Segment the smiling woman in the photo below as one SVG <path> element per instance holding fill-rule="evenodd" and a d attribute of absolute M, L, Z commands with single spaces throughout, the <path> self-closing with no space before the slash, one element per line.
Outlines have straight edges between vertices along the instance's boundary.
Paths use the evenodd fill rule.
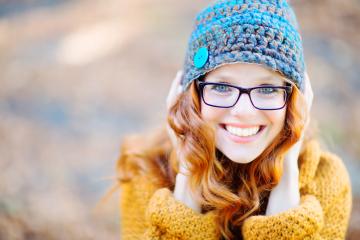
<path fill-rule="evenodd" d="M 200 85 L 200 93 L 203 99 L 201 103 L 201 116 L 204 121 L 211 123 L 215 126 L 215 134 L 218 149 L 230 159 L 235 162 L 240 163 L 249 163 L 261 154 L 280 133 L 284 129 L 286 110 L 285 105 L 291 92 L 290 86 L 288 90 L 284 88 L 286 81 L 282 80 L 281 75 L 274 73 L 260 65 L 238 63 L 236 64 L 226 65 L 216 69 L 205 76 L 204 85 Z M 223 79 L 225 74 L 231 81 Z M 242 91 L 234 86 L 241 86 Z M 224 85 L 224 83 L 230 83 L 233 85 Z M 245 86 L 249 90 L 244 90 Z"/>
<path fill-rule="evenodd" d="M 183 70 L 178 73 L 173 82 L 167 100 L 168 114 L 167 125 L 151 134 L 145 134 L 125 139 L 117 165 L 118 175 L 118 186 L 123 190 L 120 201 L 122 239 L 306 239 L 345 239 L 352 203 L 351 188 L 348 173 L 342 161 L 338 156 L 323 150 L 313 132 L 308 128 L 313 95 L 309 77 L 306 71 L 301 40 L 296 19 L 292 9 L 285 0 L 261 1 L 219 0 L 200 12 L 190 39 Z"/>

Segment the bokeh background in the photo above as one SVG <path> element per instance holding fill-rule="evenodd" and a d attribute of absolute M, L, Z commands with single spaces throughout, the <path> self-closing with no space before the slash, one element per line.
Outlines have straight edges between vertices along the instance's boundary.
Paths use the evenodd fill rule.
<path fill-rule="evenodd" d="M 105 0 L 0 0 L 0 239 L 120 239 L 119 226 L 118 191 L 106 203 L 97 208 L 97 204 L 114 181 L 115 167 L 121 141 L 126 134 L 148 130 L 163 123 L 165 118 L 165 101 L 168 90 L 177 70 L 182 66 L 187 42 L 196 13 L 211 1 L 201 0 Z M 347 239 L 359 239 L 360 235 L 360 97 L 360 0 L 292 0 L 292 4 L 297 14 L 303 37 L 305 57 L 315 96 L 312 110 L 313 118 L 317 119 L 321 137 L 328 145 L 330 150 L 341 156 L 350 172 L 354 196 L 352 215 Z"/>

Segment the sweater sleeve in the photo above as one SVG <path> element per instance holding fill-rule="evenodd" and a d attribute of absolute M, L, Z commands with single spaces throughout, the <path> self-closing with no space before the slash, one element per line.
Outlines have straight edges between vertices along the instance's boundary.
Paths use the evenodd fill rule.
<path fill-rule="evenodd" d="M 352 206 L 352 197 L 350 181 L 348 174 L 341 160 L 335 155 L 328 153 L 324 153 L 320 162 L 318 170 L 312 182 L 301 197 L 299 206 L 277 214 L 269 216 L 253 216 L 245 220 L 242 229 L 243 238 L 247 240 L 258 239 L 316 239 L 322 240 L 329 239 L 345 239 Z"/>
<path fill-rule="evenodd" d="M 151 182 L 150 178 L 146 176 L 136 176 L 130 181 L 121 185 L 120 212 L 120 223 L 121 239 L 126 240 L 142 239 L 149 240 L 158 240 L 162 239 L 171 240 L 194 240 L 201 239 L 218 240 L 216 235 L 215 212 L 210 212 L 203 214 L 197 213 L 182 203 L 177 201 L 173 196 L 172 192 L 167 188 L 159 188 Z"/>
<path fill-rule="evenodd" d="M 252 216 L 245 220 L 242 229 L 242 233 L 245 240 L 260 239 L 302 239 L 306 236 L 314 233 L 320 229 L 323 225 L 323 214 L 321 205 L 314 195 L 306 195 L 301 197 L 299 206 L 277 214 L 269 216 Z"/>
<path fill-rule="evenodd" d="M 147 178 L 141 176 L 137 176 L 127 182 L 121 183 L 120 186 L 121 190 L 120 195 L 120 229 L 121 239 L 125 240 L 129 240 L 144 239 L 143 235 L 145 231 L 154 231 L 154 229 L 148 229 L 148 225 L 145 220 L 145 213 L 146 207 L 151 196 L 155 190 L 154 186 L 149 181 Z"/>
<path fill-rule="evenodd" d="M 206 214 L 197 213 L 190 208 L 175 199 L 171 191 L 167 188 L 159 188 L 154 194 L 150 200 L 146 215 L 152 227 L 156 227 L 158 232 L 164 232 L 175 237 L 174 239 L 199 240 L 205 239 L 210 240 L 218 240 L 219 238 L 216 231 L 216 223 L 215 218 L 216 216 L 214 211 L 207 212 Z"/>

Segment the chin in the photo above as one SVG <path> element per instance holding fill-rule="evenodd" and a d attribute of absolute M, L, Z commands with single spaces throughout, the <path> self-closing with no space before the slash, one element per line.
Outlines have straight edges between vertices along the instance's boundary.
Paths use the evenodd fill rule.
<path fill-rule="evenodd" d="M 220 150 L 228 159 L 236 163 L 243 164 L 247 164 L 255 160 L 257 156 L 253 157 L 255 156 L 240 156 L 237 154 L 226 153 L 226 151 L 222 151 Z"/>

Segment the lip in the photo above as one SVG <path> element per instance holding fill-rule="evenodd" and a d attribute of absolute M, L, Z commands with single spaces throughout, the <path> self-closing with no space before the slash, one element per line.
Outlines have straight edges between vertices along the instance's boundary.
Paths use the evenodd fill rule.
<path fill-rule="evenodd" d="M 260 126 L 265 126 L 260 124 L 254 125 L 254 124 L 252 125 L 246 124 L 230 123 L 221 123 L 223 124 L 219 124 L 223 127 L 225 127 L 225 125 L 236 127 L 243 128 L 250 128 Z"/>
<path fill-rule="evenodd" d="M 236 143 L 248 143 L 256 141 L 259 137 L 260 138 L 264 131 L 264 129 L 267 127 L 264 125 L 260 125 L 260 128 L 259 132 L 255 135 L 254 136 L 242 137 L 237 136 L 232 134 L 225 129 L 225 124 L 220 124 L 221 126 L 222 131 L 224 131 L 225 135 L 232 141 Z M 249 127 L 259 126 L 259 125 L 250 125 L 232 124 L 227 124 L 229 125 L 238 127 L 240 126 L 244 127 L 245 126 Z"/>

